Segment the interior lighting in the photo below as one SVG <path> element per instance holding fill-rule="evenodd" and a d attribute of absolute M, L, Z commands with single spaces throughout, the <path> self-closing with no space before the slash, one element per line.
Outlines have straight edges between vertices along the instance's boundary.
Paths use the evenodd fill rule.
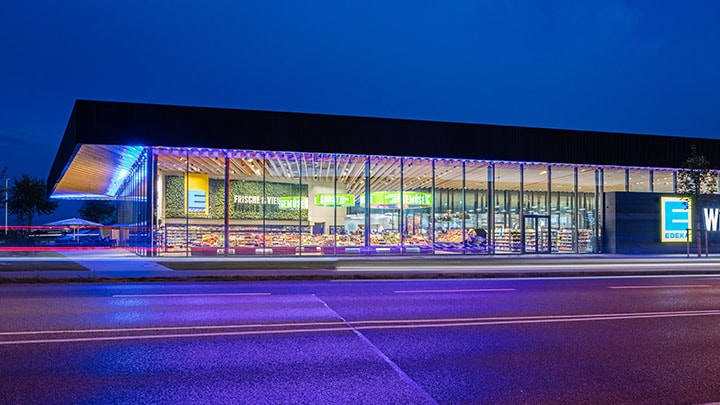
<path fill-rule="evenodd" d="M 142 155 L 145 148 L 141 146 L 127 146 L 122 148 L 123 150 L 119 153 L 122 156 L 115 169 L 115 172 L 111 178 L 105 192 L 106 196 L 115 196 L 125 181 L 128 175 L 130 174 L 133 167 Z"/>

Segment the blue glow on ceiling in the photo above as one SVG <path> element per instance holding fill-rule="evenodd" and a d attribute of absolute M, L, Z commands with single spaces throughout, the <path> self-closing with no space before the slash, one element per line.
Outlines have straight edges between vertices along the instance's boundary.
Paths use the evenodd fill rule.
<path fill-rule="evenodd" d="M 138 162 L 146 147 L 140 146 L 123 146 L 121 153 L 122 157 L 115 168 L 115 171 L 106 189 L 105 194 L 109 196 L 116 196 L 119 190 L 122 186 L 127 178 L 131 174 L 134 165 Z"/>

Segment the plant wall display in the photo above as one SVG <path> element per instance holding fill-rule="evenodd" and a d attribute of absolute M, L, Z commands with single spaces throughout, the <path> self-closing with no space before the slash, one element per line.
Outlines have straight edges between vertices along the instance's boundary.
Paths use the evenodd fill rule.
<path fill-rule="evenodd" d="M 266 220 L 286 220 L 290 221 L 307 220 L 308 216 L 308 208 L 304 206 L 300 209 L 281 209 L 278 200 L 282 197 L 308 198 L 308 189 L 307 185 L 267 182 L 263 191 L 263 181 L 231 180 L 229 192 L 230 200 L 228 210 L 230 219 L 255 220 L 262 220 L 264 211 Z M 183 176 L 167 175 L 165 179 L 165 217 L 170 218 L 185 218 L 185 182 Z M 200 218 L 223 219 L 224 215 L 225 194 L 224 187 L 225 183 L 223 179 L 209 178 L 208 202 L 209 212 L 205 214 L 197 213 L 190 213 L 189 218 Z"/>
<path fill-rule="evenodd" d="M 212 219 L 224 219 L 224 205 L 225 201 L 224 190 L 224 180 L 211 178 L 209 180 L 209 214 Z"/>
<path fill-rule="evenodd" d="M 184 197 L 185 191 L 184 182 L 184 178 L 180 176 L 165 176 L 165 216 L 168 218 L 185 218 L 184 209 Z"/>

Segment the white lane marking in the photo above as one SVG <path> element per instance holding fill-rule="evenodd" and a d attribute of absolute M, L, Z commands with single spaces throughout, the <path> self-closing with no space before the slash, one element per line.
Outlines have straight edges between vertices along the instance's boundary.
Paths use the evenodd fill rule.
<path fill-rule="evenodd" d="M 720 310 L 699 310 L 695 311 L 679 311 L 593 314 L 504 317 L 472 318 L 372 320 L 364 321 L 336 321 L 305 323 L 200 326 L 184 327 L 107 329 L 85 330 L 4 332 L 0 334 L 8 336 L 34 334 L 61 333 L 86 333 L 152 331 L 212 329 L 231 328 L 291 327 L 290 329 L 250 330 L 197 333 L 187 333 L 144 335 L 109 336 L 0 341 L 0 345 L 8 345 L 42 343 L 88 342 L 193 337 L 210 337 L 323 332 L 389 329 L 405 329 L 447 327 L 523 324 L 552 323 L 609 320 L 644 319 L 678 317 L 711 316 L 720 315 Z"/>
<path fill-rule="evenodd" d="M 700 284 L 689 284 L 687 285 L 640 285 L 618 286 L 610 286 L 607 288 L 614 289 L 655 289 L 674 288 L 672 289 L 679 288 L 712 288 L 712 285 Z"/>
<path fill-rule="evenodd" d="M 112 298 L 146 298 L 169 297 L 201 297 L 224 296 L 267 296 L 272 294 L 270 293 L 188 293 L 186 294 L 120 294 L 112 295 Z"/>
<path fill-rule="evenodd" d="M 393 292 L 399 294 L 406 293 L 452 293 L 475 292 L 498 292 L 517 291 L 513 288 L 488 288 L 486 289 L 449 289 L 427 290 L 397 290 Z"/>

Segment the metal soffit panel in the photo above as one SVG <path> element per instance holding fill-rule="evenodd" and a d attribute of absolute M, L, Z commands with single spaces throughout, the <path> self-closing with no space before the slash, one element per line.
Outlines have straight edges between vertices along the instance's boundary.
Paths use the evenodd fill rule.
<path fill-rule="evenodd" d="M 132 165 L 137 157 L 137 147 L 133 147 L 113 145 L 93 145 L 83 144 L 72 159 L 70 164 L 60 179 L 52 195 L 56 198 L 110 198 L 114 197 L 112 190 L 109 190 L 110 185 L 117 183 L 119 171 Z M 129 163 L 129 159 L 134 161 Z"/>

